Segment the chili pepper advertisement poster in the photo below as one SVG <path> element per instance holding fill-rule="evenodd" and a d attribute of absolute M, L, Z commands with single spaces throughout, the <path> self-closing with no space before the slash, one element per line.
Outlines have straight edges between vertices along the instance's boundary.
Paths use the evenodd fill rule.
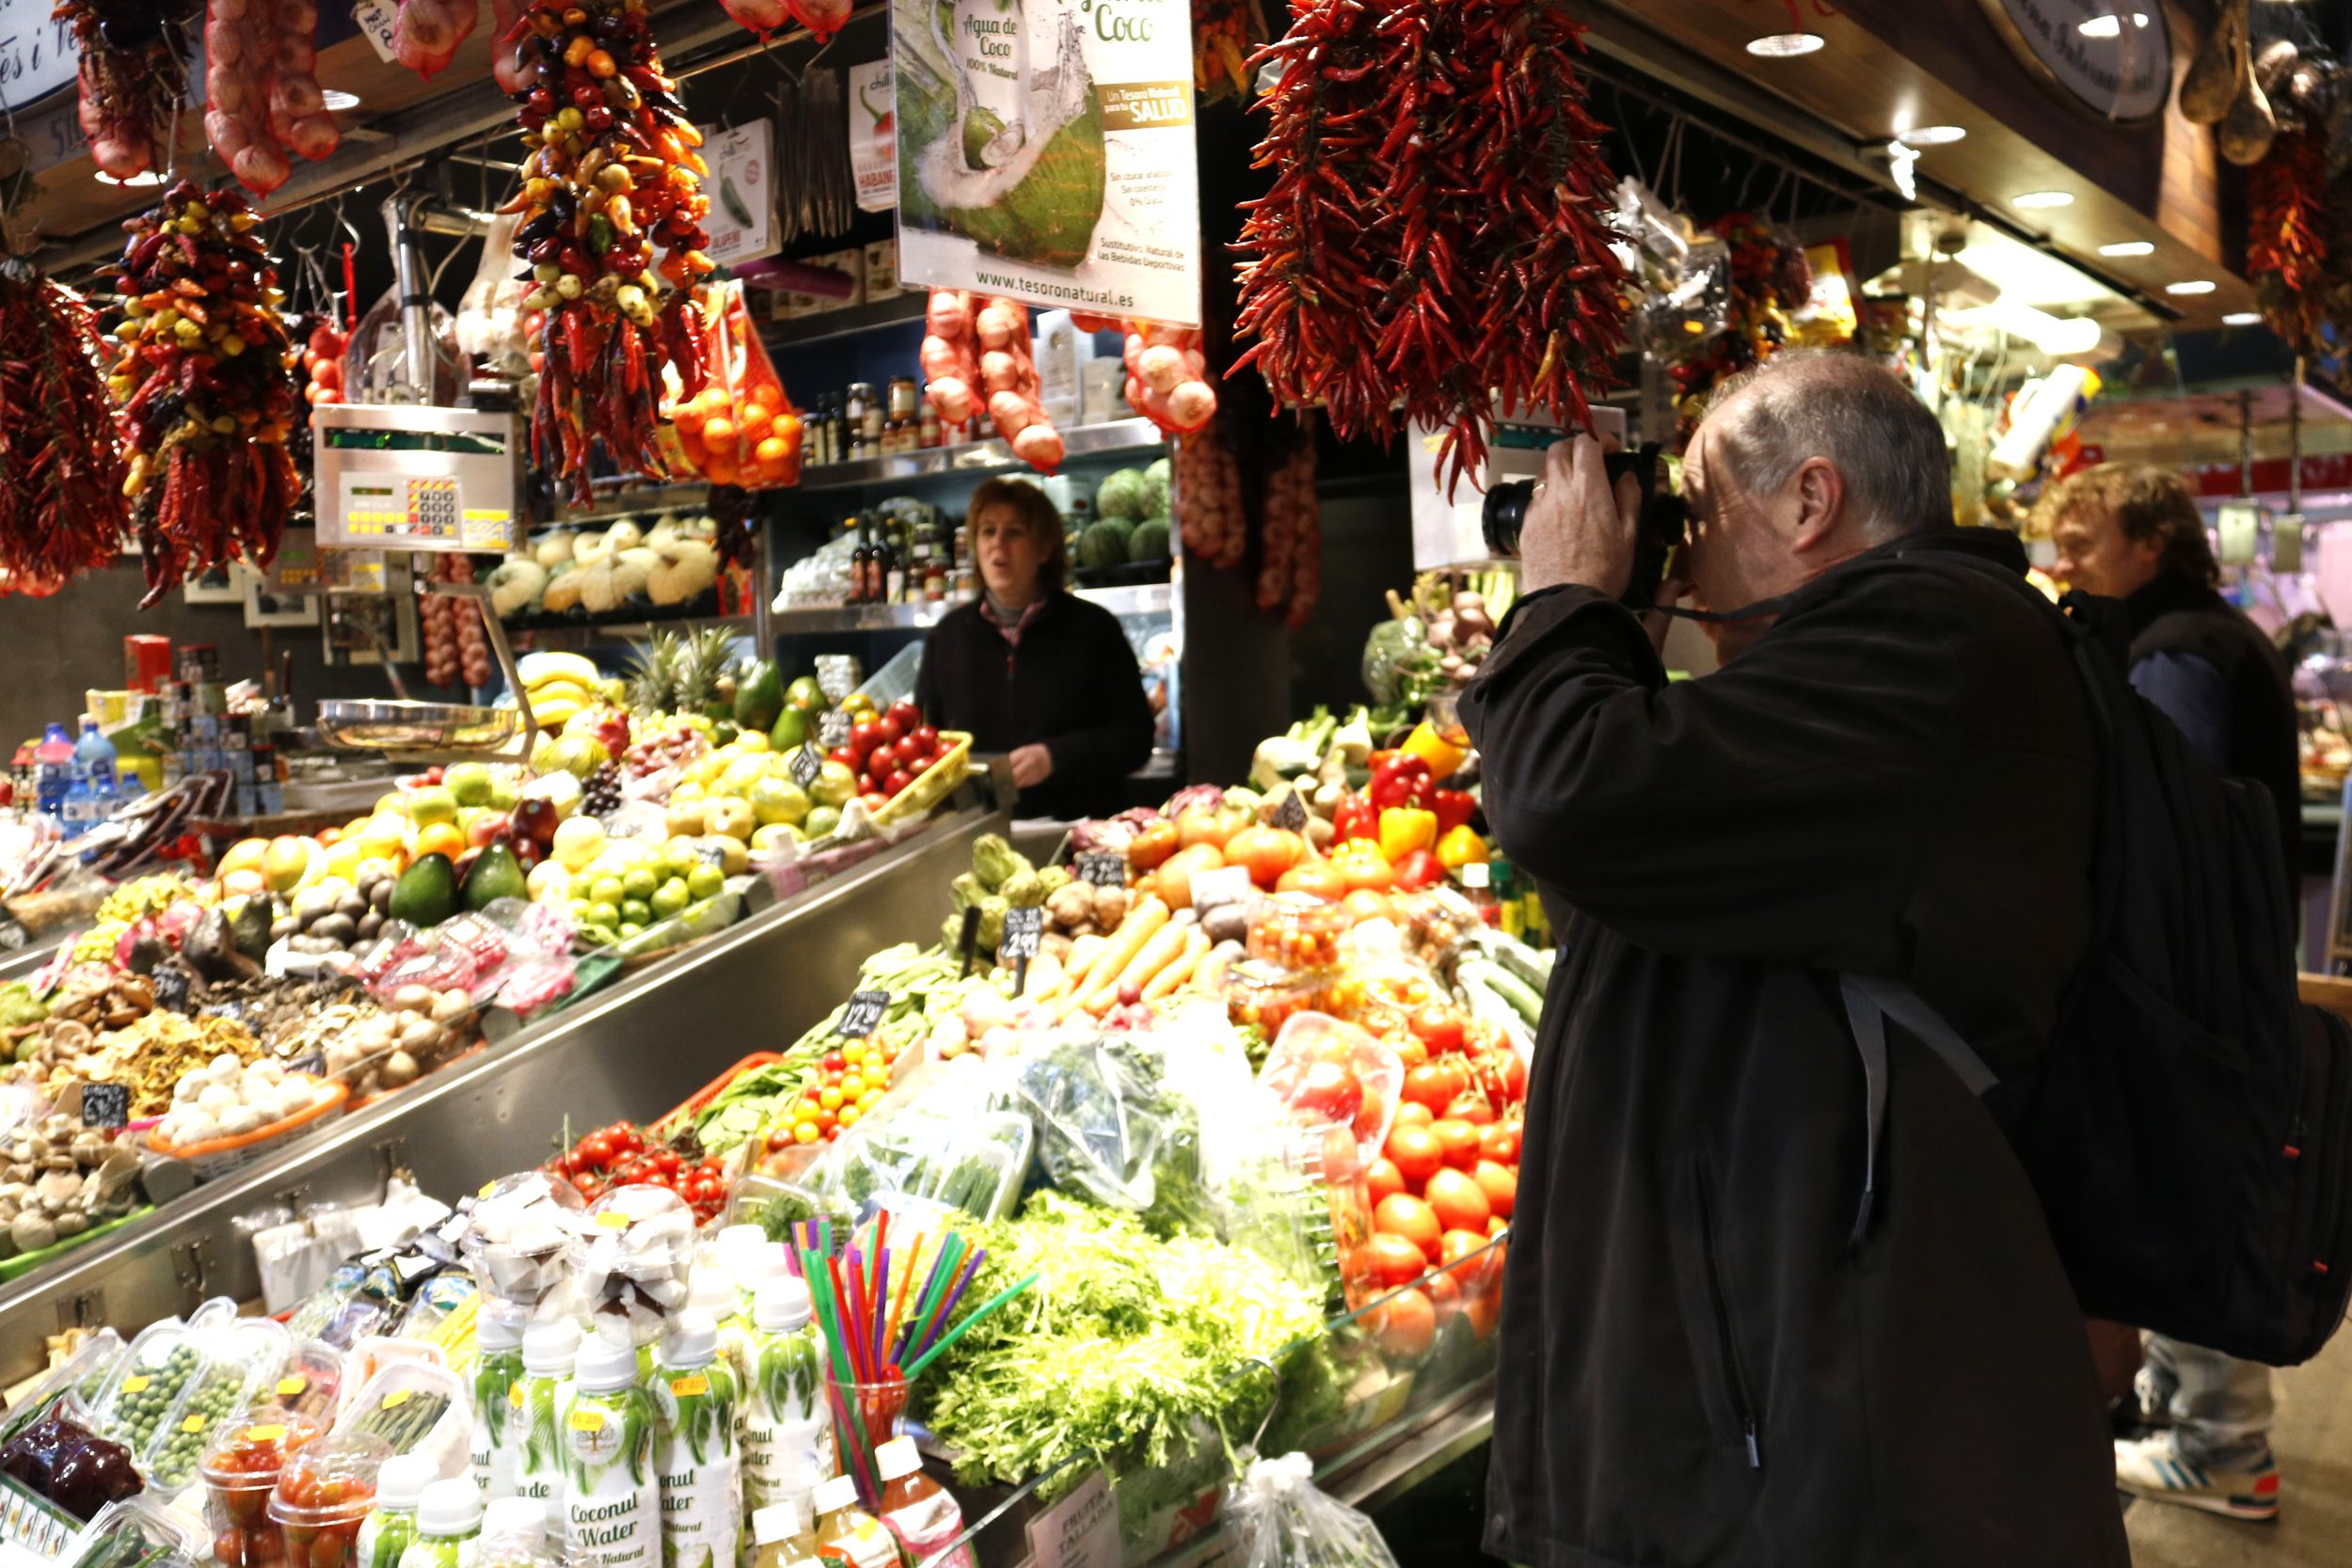
<path fill-rule="evenodd" d="M 1198 208 L 1189 0 L 894 0 L 892 34 L 897 138 L 900 280 L 904 285 L 969 290 L 1083 311 L 1198 325 L 1202 265 Z"/>

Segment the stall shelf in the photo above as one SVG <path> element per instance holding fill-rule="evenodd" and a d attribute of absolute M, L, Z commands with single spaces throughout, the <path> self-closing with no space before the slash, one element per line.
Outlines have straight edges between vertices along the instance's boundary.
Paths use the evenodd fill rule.
<path fill-rule="evenodd" d="M 1009 826 L 1011 777 L 1002 761 L 961 785 L 948 811 L 867 862 L 757 912 L 733 927 L 528 1025 L 491 1013 L 491 1048 L 290 1143 L 282 1151 L 160 1205 L 151 1216 L 0 1289 L 0 1383 L 12 1383 L 42 1366 L 45 1336 L 67 1326 L 109 1323 L 131 1328 L 189 1309 L 206 1296 L 258 1297 L 261 1284 L 242 1217 L 271 1204 L 373 1202 L 392 1171 L 415 1170 L 429 1192 L 443 1198 L 544 1160 L 565 1115 L 576 1128 L 628 1117 L 676 1101 L 746 1053 L 793 1039 L 824 1016 L 850 988 L 865 958 L 907 933 L 936 928 L 939 891 L 971 863 L 973 840 Z"/>

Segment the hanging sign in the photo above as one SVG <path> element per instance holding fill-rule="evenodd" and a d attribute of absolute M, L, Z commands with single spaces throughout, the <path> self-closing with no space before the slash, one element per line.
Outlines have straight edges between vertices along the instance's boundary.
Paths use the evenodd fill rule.
<path fill-rule="evenodd" d="M 770 122 L 764 119 L 726 130 L 707 127 L 701 151 L 710 170 L 704 186 L 712 193 L 711 210 L 704 221 L 711 238 L 706 253 L 715 261 L 729 266 L 771 255 L 782 246 L 775 215 L 772 138 Z"/>
<path fill-rule="evenodd" d="M 891 63 L 887 58 L 848 68 L 848 138 L 857 207 L 866 212 L 889 212 L 897 205 L 897 136 Z"/>
<path fill-rule="evenodd" d="M 0 98 L 19 115 L 52 92 L 76 80 L 79 56 L 73 42 L 72 22 L 52 19 L 56 0 L 0 0 Z"/>
<path fill-rule="evenodd" d="M 1197 204 L 1190 7 L 1178 0 L 895 0 L 892 30 L 901 283 L 970 290 L 1074 310 L 1188 325 L 1200 324 L 1201 262 Z"/>

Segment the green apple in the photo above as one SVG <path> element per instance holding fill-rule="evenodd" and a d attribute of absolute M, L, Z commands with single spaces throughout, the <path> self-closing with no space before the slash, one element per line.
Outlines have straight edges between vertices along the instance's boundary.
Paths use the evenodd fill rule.
<path fill-rule="evenodd" d="M 607 876 L 596 879 L 590 888 L 589 895 L 592 902 L 602 905 L 617 906 L 628 895 L 623 880 L 619 878 Z"/>
<path fill-rule="evenodd" d="M 631 897 L 624 900 L 619 907 L 619 913 L 625 927 L 632 923 L 641 927 L 650 922 L 653 915 L 649 902 L 643 898 Z"/>
<path fill-rule="evenodd" d="M 460 806 L 486 806 L 492 803 L 494 778 L 487 765 L 477 760 L 453 764 L 444 772 L 443 784 Z"/>
<path fill-rule="evenodd" d="M 680 887 L 683 894 L 697 901 L 716 895 L 723 887 L 724 876 L 720 867 L 707 863 L 699 863 L 688 873 L 682 883 L 675 882 L 664 885 Z"/>
<path fill-rule="evenodd" d="M 650 869 L 642 865 L 629 870 L 622 879 L 625 898 L 641 901 L 649 899 L 661 879 Z"/>
<path fill-rule="evenodd" d="M 665 881 L 657 889 L 649 901 L 650 907 L 656 915 L 664 919 L 674 916 L 686 908 L 691 900 L 688 881 L 674 878 Z"/>

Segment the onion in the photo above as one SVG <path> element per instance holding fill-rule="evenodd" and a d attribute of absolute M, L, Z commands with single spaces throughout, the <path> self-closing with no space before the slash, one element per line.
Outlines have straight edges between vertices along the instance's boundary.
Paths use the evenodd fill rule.
<path fill-rule="evenodd" d="M 992 392 L 1018 390 L 1020 377 L 1020 365 L 1014 356 L 1000 349 L 991 349 L 980 356 L 980 367 L 984 384 Z"/>
<path fill-rule="evenodd" d="M 974 399 L 971 388 L 961 379 L 955 377 L 942 377 L 930 383 L 929 392 L 943 420 L 950 423 L 961 423 L 972 417 Z"/>
<path fill-rule="evenodd" d="M 1040 471 L 1050 475 L 1065 457 L 1065 443 L 1051 424 L 1041 420 L 1023 428 L 1013 438 L 1012 445 L 1015 454 Z"/>
<path fill-rule="evenodd" d="M 927 312 L 927 326 L 930 333 L 946 340 L 952 340 L 962 336 L 969 329 L 970 316 L 968 303 L 964 295 L 955 291 L 934 291 L 930 297 Z"/>
<path fill-rule="evenodd" d="M 1137 357 L 1136 370 L 1141 378 L 1151 388 L 1163 394 L 1170 392 L 1185 379 L 1185 363 L 1183 352 L 1177 348 L 1162 345 L 1148 348 Z"/>
<path fill-rule="evenodd" d="M 1167 398 L 1170 420 L 1180 433 L 1191 433 L 1206 425 L 1217 410 L 1215 391 L 1204 381 L 1189 380 L 1181 383 Z"/>
<path fill-rule="evenodd" d="M 1002 348 L 1013 341 L 1024 325 L 1019 308 L 997 302 L 983 309 L 978 315 L 977 328 L 981 344 L 987 348 Z"/>
<path fill-rule="evenodd" d="M 988 412 L 1001 434 L 1009 438 L 1016 437 L 1039 418 L 1038 411 L 1015 391 L 1000 390 L 991 396 L 988 403 Z"/>

